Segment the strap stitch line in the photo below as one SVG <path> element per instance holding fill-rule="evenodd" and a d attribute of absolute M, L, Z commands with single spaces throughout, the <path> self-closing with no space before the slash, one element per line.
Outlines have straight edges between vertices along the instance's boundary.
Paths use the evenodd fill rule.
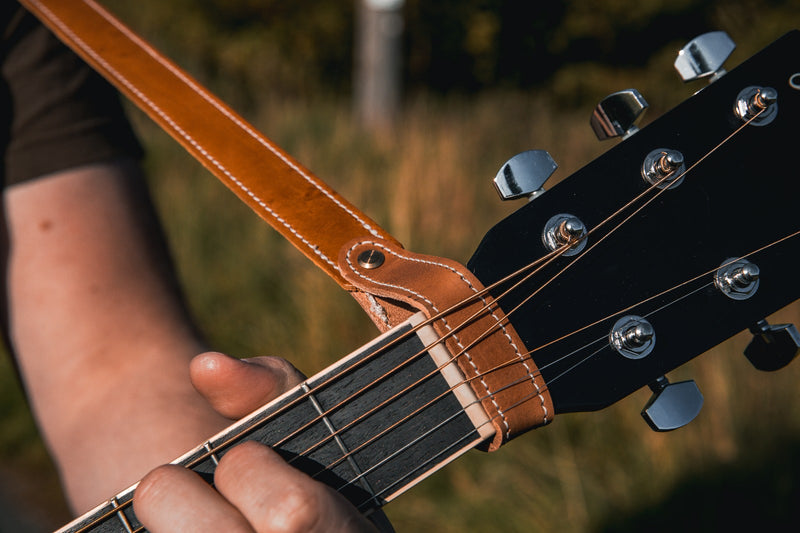
<path fill-rule="evenodd" d="M 198 95 L 209 103 L 228 119 L 239 127 L 260 144 L 266 148 L 342 210 L 346 212 L 366 230 L 375 237 L 382 238 L 379 232 L 318 183 L 314 178 L 310 176 L 283 154 L 270 142 L 233 114 L 208 94 L 203 88 L 198 86 L 194 81 L 164 58 L 161 54 L 157 53 L 150 45 L 113 17 L 111 17 L 92 0 L 84 0 L 84 2 L 99 15 L 115 27 L 133 43 L 137 44 L 141 48 L 149 55 L 187 85 Z"/>
<path fill-rule="evenodd" d="M 244 192 L 249 196 L 278 222 L 285 227 L 314 253 L 338 272 L 340 272 L 340 268 L 321 251 L 318 246 L 311 243 L 304 237 L 290 224 L 240 181 L 226 168 L 213 157 L 192 137 L 184 130 L 169 116 L 126 78 L 113 68 L 86 43 L 81 39 L 51 11 L 36 0 L 32 0 L 43 12 L 47 12 L 50 19 L 79 46 L 105 68 L 118 80 L 130 90 L 171 126 L 188 142 L 194 147 L 211 163 L 227 176 Z"/>

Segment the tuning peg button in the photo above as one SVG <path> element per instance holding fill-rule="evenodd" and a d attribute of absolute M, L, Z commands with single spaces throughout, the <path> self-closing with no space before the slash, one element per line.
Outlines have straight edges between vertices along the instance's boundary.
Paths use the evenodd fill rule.
<path fill-rule="evenodd" d="M 635 124 L 643 115 L 648 105 L 642 95 L 635 89 L 627 89 L 609 95 L 598 104 L 593 112 L 590 122 L 592 129 L 600 141 L 620 136 L 624 139 L 637 132 L 638 128 Z"/>
<path fill-rule="evenodd" d="M 725 32 L 718 31 L 700 35 L 685 45 L 679 52 L 674 65 L 684 82 L 706 77 L 710 77 L 709 82 L 713 82 L 724 74 L 723 64 L 737 46 Z"/>
<path fill-rule="evenodd" d="M 547 151 L 541 150 L 528 150 L 512 157 L 501 167 L 493 181 L 495 188 L 502 200 L 509 200 L 524 197 L 532 199 L 544 192 L 544 184 L 558 166 Z"/>
<path fill-rule="evenodd" d="M 648 425 L 655 431 L 663 432 L 677 429 L 691 422 L 699 413 L 703 404 L 703 397 L 696 384 L 693 380 L 686 381 L 670 384 L 666 377 L 662 376 L 649 385 L 653 394 L 641 413 Z"/>
<path fill-rule="evenodd" d="M 754 337 L 745 349 L 744 354 L 754 367 L 763 371 L 773 371 L 781 369 L 792 361 L 800 349 L 800 334 L 793 324 L 786 324 L 770 325 L 766 320 L 762 320 L 749 329 Z"/>

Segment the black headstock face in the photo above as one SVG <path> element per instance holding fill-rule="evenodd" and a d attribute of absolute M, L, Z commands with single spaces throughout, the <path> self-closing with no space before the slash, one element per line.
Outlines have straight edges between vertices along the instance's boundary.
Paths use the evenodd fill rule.
<path fill-rule="evenodd" d="M 575 255 L 558 257 L 547 263 L 522 285 L 499 300 L 545 378 L 558 412 L 598 409 L 615 402 L 800 297 L 800 280 L 796 265 L 800 255 L 800 189 L 800 32 L 792 32 L 701 91 L 495 226 L 484 239 L 468 265 L 486 287 L 550 253 L 541 240 L 543 229 L 553 215 L 568 214 L 578 217 L 590 232 L 584 249 Z M 609 337 L 617 320 L 630 315 L 644 317 L 652 326 L 656 338 L 649 355 L 628 358 L 612 347 Z M 643 160 L 656 149 L 679 150 L 688 170 L 680 184 L 665 190 L 654 188 L 642 178 Z M 772 87 L 777 93 L 777 109 L 771 122 L 764 125 L 745 125 L 733 110 L 740 92 L 750 87 Z M 714 282 L 718 267 L 732 258 L 743 258 L 758 267 L 758 288 L 747 298 L 733 299 Z M 645 192 L 640 200 L 609 220 L 615 212 Z M 505 284 L 492 291 L 497 298 L 511 285 Z"/>

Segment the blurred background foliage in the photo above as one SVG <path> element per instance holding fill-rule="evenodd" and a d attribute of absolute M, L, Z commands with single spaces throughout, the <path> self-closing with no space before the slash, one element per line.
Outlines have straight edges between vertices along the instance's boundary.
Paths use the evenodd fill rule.
<path fill-rule="evenodd" d="M 727 65 L 731 68 L 788 30 L 800 27 L 800 3 L 791 0 L 534 2 L 490 0 L 407 0 L 404 9 L 404 108 L 394 129 L 373 134 L 360 129 L 352 120 L 351 103 L 355 4 L 340 0 L 104 0 L 104 4 L 235 107 L 266 134 L 383 225 L 410 249 L 466 261 L 487 228 L 518 206 L 497 202 L 488 180 L 510 155 L 529 148 L 547 148 L 560 166 L 554 180 L 562 179 L 610 147 L 596 142 L 587 123 L 592 106 L 608 93 L 636 86 L 651 104 L 645 124 L 704 84 L 684 85 L 671 70 L 676 50 L 697 34 L 722 28 L 739 44 Z M 552 425 L 516 440 L 494 455 L 472 452 L 391 504 L 387 511 L 399 531 L 710 531 L 746 527 L 790 531 L 800 518 L 800 403 L 794 393 L 800 372 L 798 363 L 773 375 L 755 372 L 740 354 L 750 335 L 744 334 L 672 374 L 671 379 L 696 378 L 707 401 L 697 421 L 671 434 L 654 434 L 637 414 L 650 394 L 643 390 L 603 412 L 562 416 Z M 145 163 L 191 307 L 214 348 L 236 355 L 272 354 L 286 356 L 307 373 L 318 371 L 372 337 L 376 331 L 356 305 L 137 111 L 131 113 L 148 152 Z M 58 485 L 7 359 L 0 359 L 0 453 L 9 459 L 0 465 L 0 493 L 26 511 L 36 531 L 56 527 L 70 516 L 58 499 Z M 774 321 L 798 321 L 797 306 L 782 311 Z"/>

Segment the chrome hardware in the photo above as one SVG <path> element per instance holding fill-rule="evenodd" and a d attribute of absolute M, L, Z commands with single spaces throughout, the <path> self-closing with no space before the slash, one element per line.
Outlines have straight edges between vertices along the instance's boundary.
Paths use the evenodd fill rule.
<path fill-rule="evenodd" d="M 763 87 L 751 86 L 744 89 L 738 94 L 734 107 L 735 114 L 743 121 L 752 120 L 749 124 L 757 126 L 763 126 L 772 122 L 776 116 L 778 108 L 777 99 L 777 91 L 770 87 Z"/>
<path fill-rule="evenodd" d="M 791 362 L 800 350 L 800 334 L 794 324 L 785 324 L 771 325 L 765 320 L 761 320 L 754 326 L 749 328 L 754 337 L 745 349 L 744 354 L 755 368 L 764 371 L 773 371 L 781 369 Z"/>
<path fill-rule="evenodd" d="M 625 357 L 631 359 L 640 359 L 645 357 L 651 353 L 655 345 L 656 338 L 654 329 L 650 323 L 645 319 L 636 315 L 629 315 L 619 319 L 614 325 L 609 335 L 609 342 L 613 349 Z"/>
<path fill-rule="evenodd" d="M 676 150 L 660 148 L 650 152 L 645 158 L 641 168 L 641 173 L 645 181 L 661 189 L 677 187 L 683 180 L 683 174 L 685 171 L 685 166 L 683 154 Z"/>
<path fill-rule="evenodd" d="M 373 249 L 362 251 L 358 256 L 357 259 L 358 264 L 363 268 L 368 270 L 380 267 L 385 262 L 385 256 L 381 251 Z"/>
<path fill-rule="evenodd" d="M 587 232 L 584 224 L 578 218 L 573 215 L 565 214 L 559 214 L 550 218 L 546 224 L 542 234 L 542 239 L 544 244 L 549 250 L 554 251 L 566 245 L 573 243 L 568 250 L 561 255 L 565 256 L 572 256 L 577 254 L 585 248 L 587 240 L 585 236 Z"/>
<path fill-rule="evenodd" d="M 671 384 L 664 375 L 649 385 L 653 394 L 641 413 L 647 423 L 654 431 L 663 432 L 677 429 L 689 423 L 699 414 L 704 400 L 702 394 L 694 381 L 690 380 Z"/>
<path fill-rule="evenodd" d="M 642 95 L 635 89 L 627 89 L 609 95 L 598 104 L 592 114 L 590 121 L 591 127 L 600 141 L 619 136 L 624 139 L 637 132 L 638 128 L 635 124 L 643 115 L 648 105 Z"/>
<path fill-rule="evenodd" d="M 547 151 L 541 150 L 530 150 L 518 154 L 509 159 L 501 168 L 493 180 L 495 188 L 502 199 L 507 200 L 525 197 L 532 199 L 544 192 L 543 185 L 558 166 Z"/>
<path fill-rule="evenodd" d="M 688 43 L 680 51 L 673 65 L 685 83 L 686 82 L 710 76 L 709 83 L 711 83 L 726 73 L 722 65 L 735 48 L 735 44 L 725 32 L 718 31 L 700 35 Z"/>
<path fill-rule="evenodd" d="M 741 300 L 748 299 L 756 293 L 760 282 L 759 278 L 760 274 L 759 268 L 753 263 L 745 259 L 740 259 L 730 258 L 724 261 L 716 273 L 714 279 L 715 286 L 728 297 L 735 300 Z"/>
<path fill-rule="evenodd" d="M 793 73 L 795 74 L 791 75 L 788 82 L 790 87 L 797 90 L 800 90 L 800 73 Z"/>

